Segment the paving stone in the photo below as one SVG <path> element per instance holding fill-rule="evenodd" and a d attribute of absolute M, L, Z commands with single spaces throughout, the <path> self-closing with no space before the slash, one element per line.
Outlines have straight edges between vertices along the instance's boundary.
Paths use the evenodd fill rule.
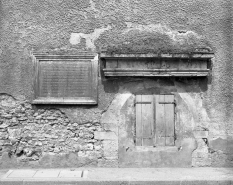
<path fill-rule="evenodd" d="M 65 177 L 72 178 L 81 178 L 82 176 L 82 171 L 74 171 L 66 170 L 62 170 L 59 175 L 59 178 L 67 178 Z"/>
<path fill-rule="evenodd" d="M 11 178 L 32 178 L 34 176 L 37 171 L 35 170 L 13 170 L 15 171 L 11 171 L 13 172 L 11 173 L 6 177 Z"/>
<path fill-rule="evenodd" d="M 59 176 L 60 170 L 38 170 L 34 176 L 32 177 L 37 178 L 55 178 Z"/>

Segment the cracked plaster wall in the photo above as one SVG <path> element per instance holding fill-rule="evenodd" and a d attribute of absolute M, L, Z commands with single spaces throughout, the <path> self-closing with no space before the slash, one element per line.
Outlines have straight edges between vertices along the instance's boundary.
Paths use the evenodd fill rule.
<path fill-rule="evenodd" d="M 76 53 L 80 51 L 95 51 L 104 41 L 115 37 L 124 30 L 145 28 L 150 30 L 164 28 L 166 32 L 181 34 L 189 33 L 205 39 L 213 48 L 215 55 L 213 62 L 212 79 L 205 89 L 199 94 L 192 93 L 193 88 L 185 87 L 188 92 L 180 94 L 178 98 L 185 102 L 182 110 L 186 110 L 194 114 L 188 118 L 184 111 L 180 116 L 187 127 L 194 128 L 193 126 L 208 127 L 208 142 L 203 142 L 197 138 L 198 145 L 197 150 L 205 153 L 203 157 L 194 152 L 192 156 L 200 162 L 193 162 L 193 166 L 203 166 L 202 158 L 209 161 L 205 165 L 220 166 L 227 166 L 232 165 L 232 159 L 233 113 L 232 81 L 233 77 L 232 68 L 232 13 L 232 0 L 199 0 L 195 1 L 189 0 L 159 1 L 141 0 L 74 0 L 44 0 L 40 1 L 32 0 L 0 0 L 0 7 L 0 92 L 14 97 L 19 103 L 26 101 L 29 106 L 33 95 L 32 82 L 33 71 L 30 51 L 43 51 L 55 53 Z M 49 106 L 34 107 L 28 111 L 54 109 L 60 109 L 63 115 L 68 118 L 70 123 L 84 124 L 97 123 L 104 128 L 100 120 L 104 120 L 103 115 L 110 114 L 108 107 L 120 108 L 111 104 L 115 97 L 122 97 L 118 93 L 118 83 L 112 84 L 99 79 L 99 105 L 94 107 L 76 106 L 67 107 Z M 1 128 L 8 139 L 12 138 L 16 131 L 9 129 Z M 75 161 L 78 156 L 71 154 L 64 156 L 64 161 Z M 136 82 L 132 82 L 137 88 L 142 87 Z M 2 161 L 8 158 L 4 153 Z M 5 114 L 4 105 L 0 110 Z M 54 161 L 49 157 L 47 157 L 47 161 Z M 22 156 L 26 155 L 27 151 L 23 152 Z M 26 120 L 18 121 L 23 124 Z M 1 116 L 4 121 L 8 119 Z M 1 124 L 7 124 L 2 120 Z M 57 166 L 51 162 L 51 166 Z M 120 116 L 119 120 L 125 118 Z M 84 165 L 89 163 L 84 161 Z M 196 111 L 200 112 L 198 116 Z"/>

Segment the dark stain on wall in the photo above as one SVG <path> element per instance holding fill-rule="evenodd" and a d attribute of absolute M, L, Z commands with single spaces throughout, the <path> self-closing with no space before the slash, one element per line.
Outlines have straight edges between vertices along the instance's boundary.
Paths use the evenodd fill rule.
<path fill-rule="evenodd" d="M 191 32 L 183 33 L 176 32 L 171 34 L 176 38 L 174 39 L 168 32 L 170 31 L 163 28 L 153 28 L 148 29 L 142 28 L 141 29 L 137 28 L 119 31 L 112 30 L 107 32 L 99 37 L 95 44 L 98 52 L 104 52 L 112 54 L 115 53 L 119 53 L 123 54 L 128 53 L 158 53 L 156 54 L 165 53 L 189 53 L 201 51 L 209 52 L 211 49 L 210 45 L 206 39 L 202 38 L 198 38 L 195 34 Z M 159 29 L 165 29 L 162 31 Z"/>

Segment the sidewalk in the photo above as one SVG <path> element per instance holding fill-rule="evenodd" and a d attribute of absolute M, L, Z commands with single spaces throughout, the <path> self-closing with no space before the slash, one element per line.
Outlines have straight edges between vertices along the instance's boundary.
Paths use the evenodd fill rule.
<path fill-rule="evenodd" d="M 68 169 L 22 169 L 0 170 L 0 185 L 60 185 L 64 184 L 65 185 L 78 184 L 93 185 L 122 184 L 126 185 L 127 184 L 146 184 L 150 185 L 154 184 L 159 185 L 203 185 L 201 184 L 210 185 L 215 185 L 219 184 L 229 185 L 233 184 L 233 168 L 75 168 L 77 169 L 71 168 L 72 169 L 66 168 Z"/>

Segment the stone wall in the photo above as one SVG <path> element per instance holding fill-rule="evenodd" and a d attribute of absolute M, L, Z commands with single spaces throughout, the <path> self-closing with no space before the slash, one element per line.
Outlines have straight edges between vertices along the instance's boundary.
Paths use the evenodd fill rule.
<path fill-rule="evenodd" d="M 125 118 L 126 104 L 134 97 L 134 92 L 152 88 L 152 92 L 158 92 L 162 85 L 170 91 L 176 90 L 180 120 L 179 124 L 184 125 L 177 130 L 184 139 L 183 146 L 193 143 L 192 151 L 189 155 L 188 166 L 233 166 L 233 107 L 232 84 L 233 75 L 232 68 L 233 47 L 232 34 L 233 5 L 231 0 L 199 0 L 195 1 L 179 0 L 170 1 L 132 0 L 29 0 L 0 0 L 0 109 L 1 113 L 0 120 L 0 158 L 1 168 L 37 166 L 41 167 L 80 166 L 119 166 L 119 137 L 119 130 L 125 135 Z M 53 105 L 39 106 L 33 106 L 29 103 L 33 100 L 33 68 L 31 56 L 31 52 L 48 52 L 74 54 L 85 51 L 100 52 L 105 49 L 107 42 L 113 40 L 110 52 L 119 51 L 141 51 L 153 51 L 154 48 L 149 48 L 151 35 L 162 44 L 162 48 L 158 47 L 158 51 L 172 51 L 175 47 L 175 51 L 191 51 L 180 48 L 185 42 L 193 47 L 199 41 L 206 43 L 214 50 L 215 57 L 212 61 L 212 77 L 199 82 L 194 80 L 182 79 L 173 80 L 134 78 L 105 79 L 100 68 L 99 74 L 98 99 L 98 106 L 57 106 Z M 140 35 L 143 42 L 139 49 L 134 43 L 141 42 L 135 37 Z M 114 43 L 119 39 L 121 43 Z"/>
<path fill-rule="evenodd" d="M 110 132 L 105 137 L 102 127 L 98 121 L 94 122 L 89 121 L 76 123 L 69 120 L 69 119 L 64 113 L 57 109 L 38 109 L 32 108 L 32 105 L 26 101 L 18 101 L 11 96 L 4 94 L 0 94 L 0 147 L 1 167 L 28 166 L 61 167 L 74 166 L 72 167 L 87 166 L 105 166 L 105 159 L 114 155 L 106 153 L 109 150 L 104 147 L 110 147 L 108 141 L 112 137 Z"/>
<path fill-rule="evenodd" d="M 90 107 L 71 107 L 67 108 L 63 106 L 35 106 L 26 100 L 19 100 L 9 95 L 5 94 L 0 94 L 0 111 L 1 115 L 0 124 L 0 159 L 1 167 L 5 168 L 14 166 L 23 167 L 79 167 L 84 166 L 107 167 L 137 167 L 141 166 L 148 167 L 160 167 L 164 166 L 181 167 L 224 166 L 232 166 L 231 157 L 232 143 L 230 138 L 222 139 L 213 139 L 215 132 L 211 125 L 211 120 L 208 115 L 206 108 L 203 104 L 202 98 L 208 84 L 205 78 L 196 79 L 194 78 L 187 79 L 177 78 L 170 79 L 132 78 L 123 78 L 119 79 L 106 79 L 105 86 L 106 92 L 111 85 L 119 88 L 111 88 L 111 95 L 108 101 L 104 101 L 106 106 L 104 110 L 91 107 L 92 112 L 86 113 Z M 136 93 L 150 94 L 171 93 L 175 95 L 176 103 L 176 134 L 175 147 L 171 149 L 161 148 L 143 151 L 136 148 L 134 143 L 135 117 L 135 109 L 134 102 Z M 101 93 L 99 98 L 104 95 Z M 103 86 L 98 87 L 101 90 Z"/>

